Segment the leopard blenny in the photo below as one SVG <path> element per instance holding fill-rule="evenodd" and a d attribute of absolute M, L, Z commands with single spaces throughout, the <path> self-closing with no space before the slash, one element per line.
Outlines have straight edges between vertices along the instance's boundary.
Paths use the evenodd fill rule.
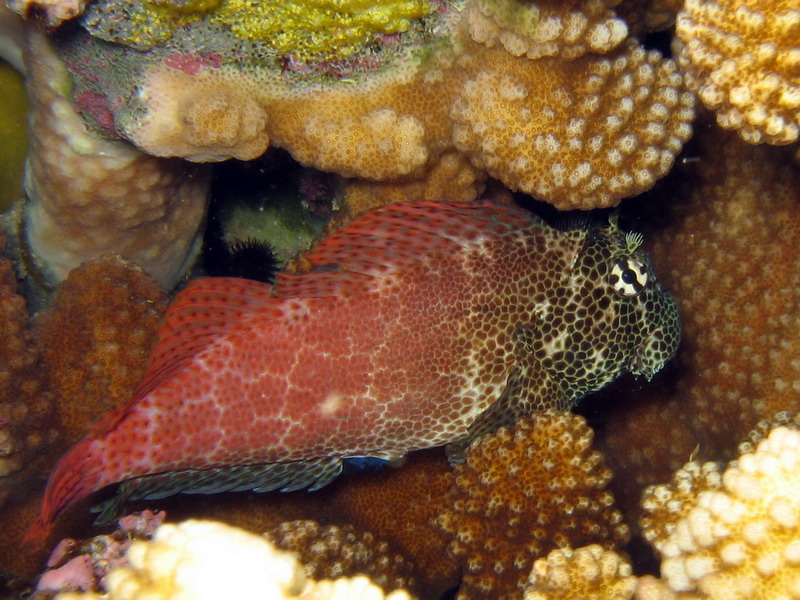
<path fill-rule="evenodd" d="M 674 355 L 680 338 L 680 317 L 673 297 L 659 284 L 637 234 L 623 234 L 614 221 L 556 229 L 524 209 L 487 202 L 449 203 L 420 202 L 386 206 L 362 216 L 321 243 L 309 256 L 313 269 L 301 275 L 280 274 L 274 286 L 236 278 L 198 279 L 177 295 L 167 312 L 149 368 L 129 402 L 95 424 L 89 435 L 63 457 L 52 472 L 38 520 L 29 533 L 29 541 L 42 543 L 55 517 L 68 505 L 106 486 L 121 482 L 120 498 L 156 498 L 179 492 L 207 493 L 232 490 L 317 489 L 341 473 L 344 460 L 357 457 L 395 459 L 413 450 L 451 443 L 453 459 L 468 442 L 535 409 L 568 408 L 626 371 L 649 378 Z"/>

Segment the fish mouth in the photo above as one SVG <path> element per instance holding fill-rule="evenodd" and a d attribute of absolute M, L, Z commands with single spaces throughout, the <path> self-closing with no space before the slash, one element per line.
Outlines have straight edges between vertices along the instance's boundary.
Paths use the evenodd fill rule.
<path fill-rule="evenodd" d="M 682 331 L 681 318 L 677 302 L 673 295 L 662 288 L 659 295 L 662 308 L 659 312 L 660 318 L 654 325 L 647 337 L 637 350 L 631 362 L 630 371 L 634 375 L 643 376 L 649 381 L 663 368 L 666 363 L 676 355 L 679 345 Z"/>

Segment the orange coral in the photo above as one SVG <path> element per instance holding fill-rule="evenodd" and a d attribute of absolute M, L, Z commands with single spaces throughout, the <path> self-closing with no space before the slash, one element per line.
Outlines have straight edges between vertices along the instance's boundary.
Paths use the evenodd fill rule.
<path fill-rule="evenodd" d="M 422 200 L 466 201 L 477 199 L 484 186 L 485 174 L 470 163 L 466 156 L 456 151 L 451 151 L 442 155 L 439 159 L 423 177 L 409 181 L 385 181 L 377 182 L 361 179 L 352 179 L 347 181 L 344 203 L 349 214 L 353 216 L 382 205 L 399 202 Z"/>
<path fill-rule="evenodd" d="M 406 556 L 411 557 L 416 562 L 418 577 L 422 586 L 431 589 L 452 583 L 455 569 L 446 556 L 446 538 L 435 523 L 438 514 L 447 504 L 446 494 L 452 479 L 451 470 L 441 451 L 415 452 L 408 456 L 404 465 L 398 469 L 390 467 L 369 476 L 357 477 L 345 482 L 326 500 L 328 520 L 352 523 L 360 528 L 378 533 Z"/>
<path fill-rule="evenodd" d="M 94 421 L 127 399 L 146 367 L 158 324 L 166 304 L 166 294 L 156 282 L 139 268 L 117 257 L 93 260 L 72 271 L 59 288 L 46 311 L 39 315 L 36 324 L 36 336 L 43 367 L 59 402 L 59 411 L 65 443 L 73 443 L 82 437 Z"/>
<path fill-rule="evenodd" d="M 626 24 L 611 11 L 617 0 L 523 3 L 516 0 L 472 0 L 462 3 L 441 3 L 408 33 L 374 45 L 367 54 L 344 64 L 304 62 L 292 55 L 263 60 L 272 51 L 255 41 L 249 51 L 260 59 L 244 65 L 233 50 L 243 48 L 207 23 L 208 31 L 197 23 L 175 32 L 160 50 L 127 58 L 137 63 L 137 95 L 103 100 L 114 113 L 113 130 L 149 153 L 202 161 L 256 158 L 271 144 L 285 148 L 301 163 L 352 178 L 408 183 L 424 179 L 444 154 L 459 150 L 509 187 L 534 194 L 562 209 L 609 206 L 646 189 L 669 170 L 673 159 L 690 134 L 694 95 L 685 91 L 675 63 L 630 41 L 614 52 L 626 37 Z M 86 33 L 63 44 L 62 50 L 72 63 L 90 61 L 113 88 L 120 85 L 111 61 Z M 109 94 L 77 72 L 79 93 Z M 210 54 L 194 47 L 206 37 L 219 52 Z M 83 110 L 96 121 L 103 116 L 92 107 Z M 132 16 L 112 7 L 111 12 L 122 21 Z M 592 53 L 613 51 L 606 57 Z M 117 49 L 124 54 L 125 39 Z"/>
<path fill-rule="evenodd" d="M 440 514 L 439 523 L 451 538 L 448 548 L 450 555 L 462 565 L 465 571 L 459 598 L 517 598 L 524 587 L 534 561 L 556 547 L 580 546 L 594 542 L 608 547 L 627 542 L 628 530 L 614 504 L 613 496 L 607 487 L 612 473 L 603 465 L 601 453 L 591 450 L 593 434 L 581 417 L 567 413 L 544 411 L 518 421 L 513 431 L 505 428 L 481 439 L 467 451 L 465 464 L 456 466 L 449 507 Z"/>
<path fill-rule="evenodd" d="M 697 92 L 702 102 L 716 113 L 718 123 L 724 128 L 736 130 L 743 139 L 751 143 L 787 144 L 797 140 L 800 132 L 800 23 L 796 3 L 784 0 L 688 0 L 677 18 L 676 34 L 683 43 L 678 60 L 685 73 L 688 86 Z"/>
<path fill-rule="evenodd" d="M 623 197 L 636 194 L 648 189 L 669 170 L 676 155 L 690 135 L 694 103 L 693 95 L 681 90 L 681 79 L 673 62 L 664 60 L 657 52 L 646 52 L 634 43 L 629 43 L 609 57 L 586 57 L 572 61 L 541 60 L 520 62 L 501 54 L 485 58 L 484 65 L 468 82 L 453 108 L 452 115 L 456 123 L 454 138 L 457 147 L 468 154 L 475 164 L 510 187 L 546 200 L 562 210 L 613 206 Z"/>

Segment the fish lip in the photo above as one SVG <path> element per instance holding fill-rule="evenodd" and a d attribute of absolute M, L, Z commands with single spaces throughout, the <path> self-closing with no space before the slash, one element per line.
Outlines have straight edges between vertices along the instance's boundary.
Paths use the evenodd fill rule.
<path fill-rule="evenodd" d="M 649 366 L 645 365 L 642 355 L 642 348 L 639 348 L 630 366 L 630 372 L 636 376 L 644 376 L 647 381 L 651 381 L 654 375 L 663 368 L 666 361 L 662 361 L 661 363 L 654 366 Z"/>

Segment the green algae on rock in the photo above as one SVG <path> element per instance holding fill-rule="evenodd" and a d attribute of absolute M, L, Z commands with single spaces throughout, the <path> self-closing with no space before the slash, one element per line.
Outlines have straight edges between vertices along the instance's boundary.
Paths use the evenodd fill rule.
<path fill-rule="evenodd" d="M 8 210 L 13 202 L 23 196 L 23 170 L 25 157 L 28 151 L 27 117 L 29 108 L 24 89 L 23 78 L 7 63 L 0 61 L 0 88 L 3 92 L 3 100 L 0 104 L 0 171 L 0 213 Z"/>

